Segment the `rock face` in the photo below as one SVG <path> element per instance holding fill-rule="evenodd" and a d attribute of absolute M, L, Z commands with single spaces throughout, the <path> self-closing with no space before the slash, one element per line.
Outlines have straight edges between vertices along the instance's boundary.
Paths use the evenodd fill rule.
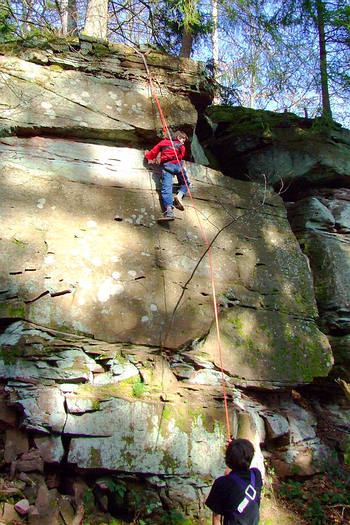
<path fill-rule="evenodd" d="M 201 119 L 197 131 L 200 140 L 212 162 L 228 176 L 258 180 L 263 173 L 275 188 L 301 188 L 304 184 L 308 186 L 349 185 L 350 167 L 350 131 L 339 127 L 329 130 L 323 130 L 320 124 L 312 119 L 304 119 L 289 113 L 280 114 L 267 111 L 238 107 L 218 106 L 209 109 Z"/>
<path fill-rule="evenodd" d="M 288 113 L 281 114 L 238 107 L 232 108 L 222 106 L 209 109 L 206 115 L 201 117 L 197 132 L 212 165 L 221 166 L 224 172 L 231 176 L 255 180 L 262 174 L 277 188 L 282 188 L 282 193 L 287 203 L 289 222 L 311 264 L 316 297 L 320 318 L 319 325 L 325 333 L 330 335 L 337 363 L 348 370 L 348 337 L 350 333 L 349 312 L 350 297 L 349 268 L 350 196 L 349 192 L 350 158 L 350 132 L 337 126 L 330 129 L 323 128 L 320 122 L 300 118 Z"/>
<path fill-rule="evenodd" d="M 3 317 L 28 319 L 40 325 L 110 341 L 189 350 L 220 367 L 215 335 L 210 334 L 203 345 L 195 342 L 206 337 L 213 323 L 211 282 L 208 255 L 197 265 L 206 250 L 194 209 L 190 204 L 171 230 L 155 223 L 160 210 L 157 191 L 158 173 L 142 166 L 143 152 L 131 149 L 81 143 L 59 139 L 7 137 L 0 145 L 2 168 L 2 267 L 8 267 L 1 280 Z M 327 375 L 332 362 L 329 343 L 315 325 L 316 312 L 311 277 L 307 264 L 290 230 L 281 199 L 260 185 L 232 180 L 212 170 L 188 163 L 187 167 L 202 225 L 210 241 L 222 229 L 212 246 L 211 257 L 215 272 L 216 289 L 222 311 L 224 369 L 242 382 L 266 387 L 308 382 L 315 376 Z M 11 220 L 16 209 L 16 224 Z M 81 379 L 89 379 L 83 372 Z"/>
<path fill-rule="evenodd" d="M 142 56 L 128 48 L 83 41 L 71 44 L 39 42 L 39 48 L 12 46 L 2 58 L 2 136 L 0 140 L 1 233 L 0 240 L 0 429 L 4 445 L 4 464 L 12 478 L 22 481 L 14 503 L 0 510 L 15 520 L 17 513 L 28 516 L 28 523 L 59 524 L 81 520 L 92 498 L 103 511 L 126 520 L 155 515 L 165 509 L 177 509 L 193 523 L 206 523 L 208 515 L 203 504 L 213 477 L 224 473 L 223 448 L 227 432 L 223 398 L 221 364 L 213 310 L 212 265 L 218 306 L 223 372 L 229 403 L 229 417 L 232 435 L 251 439 L 256 449 L 255 463 L 264 471 L 262 449 L 268 450 L 280 475 L 310 475 L 325 468 L 324 458 L 332 462 L 332 448 L 317 433 L 317 411 L 325 411 L 339 429 L 348 425 L 349 413 L 335 403 L 306 410 L 291 389 L 328 376 L 334 360 L 327 336 L 319 330 L 312 271 L 290 227 L 284 202 L 257 173 L 257 182 L 230 179 L 217 170 L 186 161 L 193 196 L 184 200 L 185 209 L 171 225 L 161 225 L 155 220 L 160 213 L 160 170 L 144 164 L 144 143 L 157 140 L 160 123 L 154 120 Z M 211 99 L 201 64 L 148 52 L 145 58 L 160 86 L 161 101 L 172 126 L 194 131 L 198 108 Z M 330 326 L 339 325 L 348 299 L 336 310 L 328 291 L 322 304 L 311 239 L 329 237 L 339 242 L 348 231 L 346 205 L 324 196 L 307 197 L 288 212 L 295 232 L 305 237 L 313 270 L 322 323 L 335 338 L 340 334 Z M 348 340 L 342 339 L 336 347 L 344 348 Z M 246 387 L 255 389 L 251 398 Z M 342 334 L 348 334 L 345 321 Z"/>
<path fill-rule="evenodd" d="M 289 214 L 291 225 L 295 232 L 303 249 L 309 258 L 314 278 L 315 291 L 320 317 L 320 323 L 323 331 L 332 336 L 330 339 L 337 363 L 345 370 L 348 379 L 349 362 L 350 308 L 350 284 L 349 280 L 350 264 L 349 236 L 350 190 L 346 188 L 334 189 L 310 189 L 308 192 L 310 196 L 304 197 L 289 207 Z"/>
<path fill-rule="evenodd" d="M 180 128 L 192 132 L 198 118 L 195 107 L 207 106 L 211 99 L 211 89 L 203 64 L 189 60 L 166 56 L 148 49 L 144 54 L 132 48 L 116 44 L 105 44 L 90 42 L 83 37 L 77 42 L 36 40 L 34 50 L 28 43 L 4 44 L 0 47 L 0 63 L 2 74 L 0 82 L 1 112 L 1 124 L 2 136 L 11 133 L 35 134 L 50 134 L 117 141 L 127 144 L 155 140 L 162 126 L 154 100 L 151 94 L 144 59 L 152 77 L 157 79 L 154 88 L 170 127 Z"/>

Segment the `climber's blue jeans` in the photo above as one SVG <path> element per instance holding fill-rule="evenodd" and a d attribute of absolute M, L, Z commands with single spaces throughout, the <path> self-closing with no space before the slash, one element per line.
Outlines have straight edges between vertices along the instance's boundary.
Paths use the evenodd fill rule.
<path fill-rule="evenodd" d="M 189 183 L 185 169 L 181 165 L 181 169 L 178 163 L 172 163 L 168 162 L 163 164 L 162 175 L 162 184 L 161 193 L 164 206 L 166 210 L 169 206 L 173 206 L 173 176 L 176 176 L 180 186 L 178 191 L 182 191 L 184 195 L 187 194 L 188 190 L 185 181 L 186 180 L 188 186 L 191 184 Z"/>

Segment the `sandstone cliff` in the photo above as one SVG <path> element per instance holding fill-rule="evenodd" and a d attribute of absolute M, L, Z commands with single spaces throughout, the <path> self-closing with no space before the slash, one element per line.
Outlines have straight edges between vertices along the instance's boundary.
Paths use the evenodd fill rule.
<path fill-rule="evenodd" d="M 80 508 L 82 491 L 93 495 L 101 510 L 130 521 L 134 516 L 156 516 L 170 510 L 179 511 L 193 523 L 204 523 L 208 516 L 203 504 L 213 477 L 224 472 L 223 450 L 226 434 L 220 365 L 214 322 L 208 256 L 199 224 L 211 242 L 223 349 L 223 363 L 233 435 L 249 437 L 257 448 L 256 461 L 263 470 L 263 450 L 281 473 L 313 474 L 335 460 L 333 448 L 317 433 L 317 411 L 300 406 L 292 389 L 329 375 L 334 360 L 328 337 L 320 330 L 314 290 L 322 313 L 318 282 L 291 228 L 283 199 L 256 170 L 256 181 L 238 180 L 190 160 L 186 162 L 196 209 L 187 197 L 185 210 L 171 226 L 161 226 L 155 221 L 160 211 L 158 168 L 144 165 L 144 148 L 155 142 L 162 128 L 150 95 L 142 56 L 132 49 L 86 41 L 67 43 L 39 40 L 34 47 L 16 44 L 2 48 L 0 170 L 1 197 L 0 280 L 1 346 L 0 377 L 3 387 L 1 419 L 4 431 L 4 465 L 22 478 L 22 491 L 31 506 L 27 511 L 29 524 L 71 523 L 62 510 L 65 504 L 69 516 Z M 169 124 L 193 134 L 198 114 L 211 100 L 210 85 L 201 63 L 145 52 Z M 317 408 L 340 428 L 348 423 L 349 411 L 331 398 Z M 308 249 L 313 271 L 317 263 Z"/>

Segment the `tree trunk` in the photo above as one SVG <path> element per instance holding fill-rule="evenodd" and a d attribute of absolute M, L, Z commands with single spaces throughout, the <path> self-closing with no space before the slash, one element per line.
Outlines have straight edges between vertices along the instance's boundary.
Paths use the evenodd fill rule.
<path fill-rule="evenodd" d="M 219 45 L 218 22 L 218 4 L 217 0 L 212 0 L 212 18 L 213 22 L 212 41 L 213 63 L 213 69 L 214 79 L 216 86 L 218 83 L 218 78 L 219 56 Z M 216 104 L 220 104 L 220 98 L 219 91 L 216 87 L 215 89 L 213 103 Z"/>
<path fill-rule="evenodd" d="M 78 17 L 76 0 L 61 0 L 61 9 L 62 31 L 63 35 L 70 35 L 74 36 L 78 34 L 77 27 L 77 19 Z"/>
<path fill-rule="evenodd" d="M 22 15 L 22 22 L 20 30 L 21 32 L 21 36 L 24 37 L 29 33 L 32 27 L 31 20 L 32 22 L 33 8 L 33 0 L 21 0 L 20 5 L 21 3 Z"/>
<path fill-rule="evenodd" d="M 100 39 L 106 40 L 107 36 L 108 12 L 108 0 L 88 0 L 84 31 L 82 32 L 86 35 Z"/>
<path fill-rule="evenodd" d="M 188 31 L 184 30 L 183 34 L 182 39 L 181 49 L 179 55 L 181 57 L 189 58 L 191 53 L 193 38 L 192 34 Z"/>
<path fill-rule="evenodd" d="M 322 116 L 332 119 L 332 115 L 329 96 L 328 83 L 327 51 L 326 50 L 325 23 L 324 16 L 325 8 L 323 0 L 316 0 L 317 14 L 317 25 L 319 40 L 320 71 L 321 79 L 322 108 Z"/>

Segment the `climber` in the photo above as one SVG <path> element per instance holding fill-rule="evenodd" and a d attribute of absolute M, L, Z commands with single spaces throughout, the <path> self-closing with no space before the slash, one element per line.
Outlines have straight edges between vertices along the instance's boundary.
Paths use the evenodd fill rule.
<path fill-rule="evenodd" d="M 212 525 L 220 525 L 223 516 L 223 525 L 258 525 L 259 519 L 259 513 L 260 497 L 262 486 L 262 479 L 260 471 L 255 468 L 249 468 L 254 455 L 254 448 L 251 442 L 245 439 L 234 439 L 227 445 L 225 458 L 226 464 L 231 470 L 229 474 L 220 477 L 215 480 L 205 504 L 213 511 L 212 520 Z"/>
<path fill-rule="evenodd" d="M 178 209 L 183 211 L 184 207 L 182 203 L 182 198 L 187 194 L 189 183 L 186 172 L 181 162 L 185 155 L 185 143 L 188 138 L 186 134 L 182 131 L 175 132 L 173 140 L 165 139 L 161 141 L 150 151 L 146 150 L 145 157 L 150 164 L 156 162 L 160 153 L 160 159 L 159 163 L 162 164 L 162 186 L 161 191 L 162 199 L 165 210 L 163 216 L 158 220 L 163 221 L 175 220 L 173 209 L 173 202 Z M 180 187 L 173 200 L 173 176 L 176 176 Z"/>

